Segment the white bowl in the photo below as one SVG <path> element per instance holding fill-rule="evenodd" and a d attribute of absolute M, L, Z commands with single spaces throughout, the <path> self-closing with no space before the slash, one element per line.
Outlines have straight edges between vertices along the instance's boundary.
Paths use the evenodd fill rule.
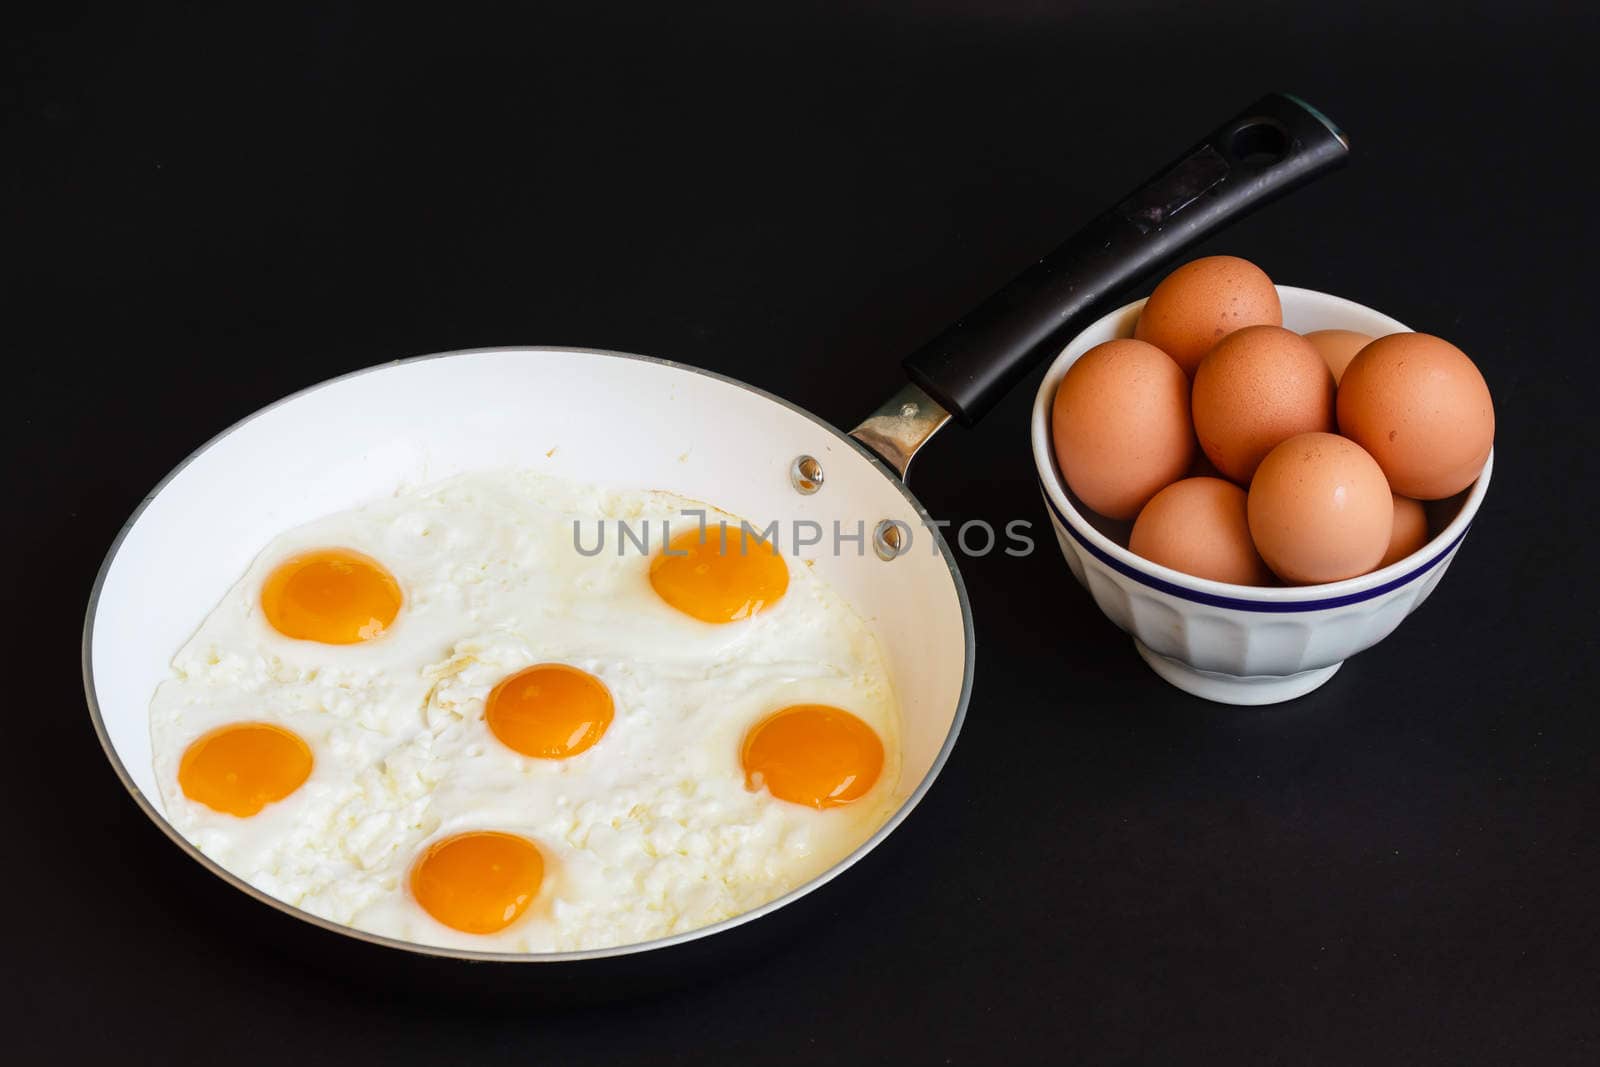
<path fill-rule="evenodd" d="M 1037 472 L 1060 546 L 1072 571 L 1111 621 L 1132 636 L 1138 653 L 1162 678 L 1185 691 L 1212 701 L 1244 705 L 1270 704 L 1302 696 L 1326 682 L 1349 657 L 1381 641 L 1427 598 L 1458 551 L 1486 493 L 1493 467 L 1493 452 L 1476 482 L 1460 496 L 1429 506 L 1431 526 L 1449 520 L 1421 550 L 1385 568 L 1342 582 L 1300 587 L 1256 587 L 1227 584 L 1190 576 L 1140 558 L 1124 548 L 1126 525 L 1108 521 L 1082 507 L 1066 485 L 1054 460 L 1050 416 L 1056 389 L 1068 368 L 1087 350 L 1110 339 L 1131 336 L 1143 299 L 1111 312 L 1077 335 L 1053 362 L 1038 389 L 1032 416 L 1031 437 Z M 1279 285 L 1285 327 L 1298 332 L 1338 328 L 1377 336 L 1409 330 L 1396 320 L 1348 300 L 1315 291 Z"/>

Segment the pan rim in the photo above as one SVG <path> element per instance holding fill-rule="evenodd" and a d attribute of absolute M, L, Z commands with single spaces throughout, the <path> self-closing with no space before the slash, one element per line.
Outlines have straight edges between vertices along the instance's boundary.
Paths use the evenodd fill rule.
<path fill-rule="evenodd" d="M 571 963 L 635 955 L 674 947 L 735 929 L 793 903 L 844 873 L 897 829 L 928 792 L 946 764 L 964 723 L 972 691 L 975 661 L 975 631 L 969 595 L 954 556 L 937 523 L 900 478 L 863 444 L 805 409 L 762 388 L 719 373 L 677 361 L 612 350 L 556 345 L 507 345 L 452 350 L 397 359 L 347 372 L 301 388 L 261 407 L 226 427 L 185 456 L 146 494 L 119 529 L 99 567 L 90 592 L 81 642 L 81 666 L 86 703 L 99 745 L 122 784 L 143 814 L 191 859 L 230 886 L 290 917 L 340 936 L 408 954 L 464 961 L 517 964 Z M 531 953 L 495 952 L 430 945 L 374 934 L 319 917 L 271 896 L 218 865 L 178 832 L 134 781 L 112 743 L 101 712 L 93 671 L 93 634 L 104 583 L 129 533 L 164 489 L 206 452 L 256 419 L 299 398 L 349 380 L 406 365 L 459 357 L 506 352 L 567 353 L 648 363 L 709 378 L 747 391 L 804 417 L 866 459 L 903 496 L 930 532 L 953 583 L 961 615 L 964 644 L 962 684 L 951 726 L 927 773 L 888 819 L 844 858 L 795 888 L 759 906 L 715 923 L 664 938 L 591 950 Z"/>

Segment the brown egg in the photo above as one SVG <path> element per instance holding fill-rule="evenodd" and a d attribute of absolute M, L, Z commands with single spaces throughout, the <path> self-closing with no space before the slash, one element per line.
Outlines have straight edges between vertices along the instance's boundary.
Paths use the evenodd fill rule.
<path fill-rule="evenodd" d="M 1247 497 L 1248 523 L 1256 548 L 1272 571 L 1287 582 L 1306 584 L 1333 582 L 1364 574 L 1378 565 L 1388 547 L 1393 527 L 1393 496 L 1376 461 L 1354 442 L 1334 434 L 1317 432 L 1294 436 L 1275 447 L 1259 465 Z"/>
<path fill-rule="evenodd" d="M 1118 339 L 1093 347 L 1071 366 L 1059 386 L 1053 404 L 1052 428 L 1057 462 L 1069 487 L 1088 508 L 1113 519 L 1131 519 L 1162 488 L 1185 475 L 1195 447 L 1188 402 L 1189 382 L 1177 365 L 1156 347 L 1133 339 Z"/>
<path fill-rule="evenodd" d="M 1369 451 L 1384 470 L 1394 492 L 1423 501 L 1451 496 L 1470 485 L 1482 470 L 1494 441 L 1494 410 L 1489 390 L 1479 370 L 1461 350 L 1436 336 L 1402 332 L 1380 338 L 1363 348 L 1347 367 L 1340 387 L 1337 407 L 1339 430 Z"/>
<path fill-rule="evenodd" d="M 1348 364 L 1360 350 L 1373 340 L 1370 336 L 1352 331 L 1337 329 L 1311 331 L 1303 335 L 1320 353 L 1332 373 L 1335 383 L 1339 382 Z"/>
<path fill-rule="evenodd" d="M 1133 336 L 1162 348 L 1191 378 L 1204 356 L 1221 338 L 1242 327 L 1260 324 L 1281 326 L 1282 316 L 1279 294 L 1268 276 L 1248 260 L 1230 256 L 1214 256 L 1197 259 L 1176 269 L 1155 288 L 1140 314 Z"/>
<path fill-rule="evenodd" d="M 1242 585 L 1272 585 L 1272 576 L 1253 545 L 1248 526 L 1245 491 L 1230 482 L 1210 477 L 1192 477 L 1173 483 L 1156 494 L 1140 512 L 1130 536 L 1129 550 L 1146 559 L 1196 577 Z"/>
<path fill-rule="evenodd" d="M 1427 543 L 1429 527 L 1426 511 L 1421 502 L 1394 494 L 1393 499 L 1393 513 L 1392 530 L 1388 548 L 1377 566 L 1386 567 L 1417 551 Z"/>
<path fill-rule="evenodd" d="M 1195 374 L 1192 398 L 1193 420 L 1201 447 L 1223 475 L 1246 485 L 1264 456 L 1277 444 L 1299 433 L 1334 430 L 1335 393 L 1331 372 L 1314 346 L 1302 337 L 1279 326 L 1250 326 L 1228 335 L 1211 350 Z"/>

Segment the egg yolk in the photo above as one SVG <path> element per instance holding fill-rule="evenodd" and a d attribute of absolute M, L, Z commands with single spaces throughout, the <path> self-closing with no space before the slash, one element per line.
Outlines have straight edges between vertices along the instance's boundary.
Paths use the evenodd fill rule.
<path fill-rule="evenodd" d="M 525 756 L 547 759 L 565 759 L 585 751 L 601 739 L 613 719 L 614 702 L 604 683 L 589 673 L 564 664 L 544 664 L 527 668 L 502 680 L 489 695 L 484 713 L 489 728 L 502 743 Z"/>
<path fill-rule="evenodd" d="M 267 805 L 291 795 L 308 777 L 314 764 L 311 750 L 303 739 L 287 729 L 268 723 L 239 723 L 221 727 L 198 738 L 184 751 L 178 771 L 179 784 L 186 796 L 217 811 L 241 817 L 254 816 Z"/>
<path fill-rule="evenodd" d="M 821 810 L 846 804 L 865 795 L 879 778 L 884 760 L 883 746 L 877 734 L 858 717 L 838 708 L 822 705 L 797 705 L 778 711 L 755 726 L 744 739 L 740 756 L 748 788 L 755 790 L 765 787 L 774 797 Z"/>
<path fill-rule="evenodd" d="M 785 593 L 789 580 L 788 568 L 770 541 L 761 540 L 745 530 L 722 527 L 715 529 L 691 529 L 674 536 L 665 550 L 652 560 L 649 579 L 657 594 L 671 606 L 693 617 L 709 623 L 725 623 L 748 618 L 777 602 Z"/>
<path fill-rule="evenodd" d="M 283 562 L 269 575 L 262 590 L 261 603 L 270 625 L 289 638 L 339 645 L 359 643 L 379 636 L 394 622 L 403 601 L 398 582 L 381 563 L 355 550 L 335 548 L 307 552 Z"/>
<path fill-rule="evenodd" d="M 473 831 L 441 839 L 427 848 L 412 870 L 411 887 L 415 899 L 434 918 L 446 926 L 468 933 L 487 934 L 503 929 L 525 912 L 541 886 L 544 864 L 540 851 L 529 839 L 500 831 Z"/>

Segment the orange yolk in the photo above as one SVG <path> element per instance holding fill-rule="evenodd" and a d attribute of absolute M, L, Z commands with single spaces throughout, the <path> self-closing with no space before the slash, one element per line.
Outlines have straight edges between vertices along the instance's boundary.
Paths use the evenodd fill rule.
<path fill-rule="evenodd" d="M 442 839 L 427 848 L 412 870 L 411 887 L 416 900 L 434 918 L 446 926 L 468 933 L 489 934 L 505 928 L 525 911 L 538 892 L 543 878 L 544 861 L 537 847 L 524 837 L 497 831 L 473 831 Z"/>
<path fill-rule="evenodd" d="M 755 790 L 765 787 L 775 798 L 824 810 L 854 801 L 868 792 L 881 774 L 884 756 L 882 743 L 876 733 L 858 717 L 835 707 L 820 705 L 797 705 L 780 710 L 755 726 L 744 739 L 740 756 L 748 788 Z"/>
<path fill-rule="evenodd" d="M 289 796 L 309 777 L 313 764 L 312 752 L 304 740 L 291 731 L 266 723 L 242 723 L 223 726 L 200 737 L 186 749 L 179 766 L 178 779 L 185 796 L 217 811 L 241 817 L 254 816 L 267 805 Z"/>
<path fill-rule="evenodd" d="M 613 719 L 614 704 L 608 689 L 593 675 L 565 664 L 544 664 L 524 669 L 502 680 L 489 694 L 484 715 L 490 729 L 502 743 L 525 756 L 547 759 L 564 759 L 578 754 L 598 743 Z"/>
<path fill-rule="evenodd" d="M 697 527 L 674 536 L 665 550 L 651 561 L 650 581 L 657 594 L 674 608 L 708 623 L 725 623 L 748 618 L 777 602 L 786 591 L 789 580 L 788 568 L 770 541 L 762 541 L 743 529 L 706 527 L 703 535 Z"/>
<path fill-rule="evenodd" d="M 283 562 L 267 577 L 260 599 L 268 621 L 277 631 L 291 638 L 338 645 L 359 643 L 380 636 L 397 616 L 403 600 L 397 580 L 376 560 L 350 549 L 334 548 L 307 552 Z"/>

